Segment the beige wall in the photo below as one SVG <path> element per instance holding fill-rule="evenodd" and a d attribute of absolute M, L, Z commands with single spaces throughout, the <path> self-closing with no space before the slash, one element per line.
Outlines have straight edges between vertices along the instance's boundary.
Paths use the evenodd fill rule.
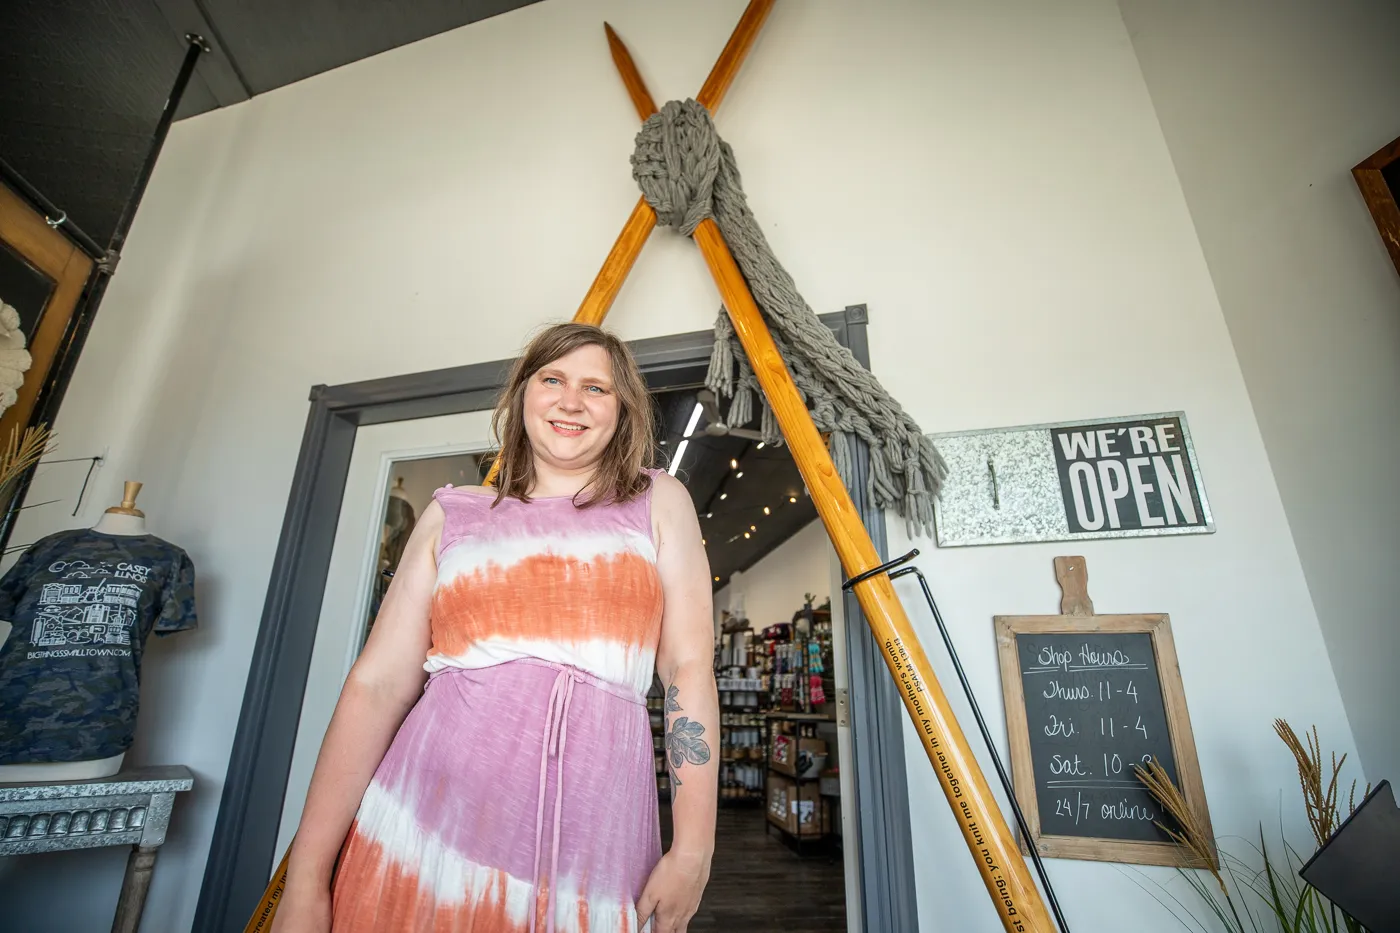
<path fill-rule="evenodd" d="M 790 621 L 794 613 L 803 608 L 805 593 L 815 594 L 814 605 L 819 605 L 830 596 L 830 564 L 833 552 L 820 521 L 814 521 L 798 531 L 745 572 L 733 575 L 728 583 L 716 592 L 714 601 L 716 613 L 729 608 L 736 593 L 742 596 L 745 614 L 756 633 L 773 624 Z"/>
<path fill-rule="evenodd" d="M 980 1 L 780 2 L 719 116 L 766 234 L 818 311 L 868 302 L 873 369 L 929 432 L 1180 409 L 1188 413 L 1219 530 L 1214 536 L 942 551 L 918 541 L 994 730 L 1001 731 L 991 615 L 1052 610 L 1057 601 L 1050 558 L 1072 546 L 1086 555 L 1100 611 L 1171 612 L 1207 790 L 1219 832 L 1247 836 L 1275 820 L 1293 768 L 1268 726 L 1275 715 L 1317 725 L 1338 751 L 1352 751 L 1350 732 L 1272 473 L 1186 201 L 1118 8 L 1111 0 Z M 150 897 L 145 932 L 187 929 L 193 914 L 311 387 L 512 356 L 532 326 L 571 314 L 636 197 L 627 162 L 636 121 L 604 49 L 602 20 L 621 30 L 658 98 L 695 93 L 743 6 L 742 0 L 552 0 L 367 60 L 175 126 L 56 426 L 68 451 L 110 450 L 87 511 L 72 521 L 56 507 L 27 512 L 15 540 L 93 518 L 126 477 L 148 482 L 143 500 L 155 531 L 188 548 L 200 569 L 201 632 L 155 645 L 148 654 L 135 762 L 188 763 L 199 777 L 195 795 L 181 801 Z M 922 930 L 970 933 L 1000 929 L 913 734 L 908 765 Z M 102 928 L 123 867 L 114 850 L 6 865 L 7 913 L 35 931 Z M 656 234 L 609 318 L 625 338 L 705 329 L 719 300 L 691 243 Z M 1076 929 L 1175 930 L 1132 873 L 1111 864 L 1051 863 Z M 914 613 L 922 637 L 935 643 L 931 620 Z M 892 551 L 906 545 L 893 521 Z M 52 498 L 42 480 L 31 498 Z"/>
<path fill-rule="evenodd" d="M 1351 167 L 1400 134 L 1400 4 L 1385 0 L 1243 0 L 1227 3 L 1119 1 L 1182 187 L 1239 360 L 1366 772 L 1371 779 L 1400 778 L 1400 734 L 1393 717 L 1400 704 L 1400 576 L 1400 496 L 1393 479 L 1400 456 L 1400 281 L 1350 174 Z"/>

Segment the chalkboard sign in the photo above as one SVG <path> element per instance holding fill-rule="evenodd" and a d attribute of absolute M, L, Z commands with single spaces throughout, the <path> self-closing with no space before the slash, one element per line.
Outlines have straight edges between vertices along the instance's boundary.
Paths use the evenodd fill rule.
<path fill-rule="evenodd" d="M 1056 562 L 1065 590 L 1065 615 L 997 617 L 996 624 L 1016 791 L 1040 853 L 1050 856 L 1169 865 L 1182 864 L 1183 852 L 1157 824 L 1175 825 L 1135 775 L 1134 768 L 1156 758 L 1208 826 L 1208 817 L 1167 615 L 1092 615 L 1082 558 L 1059 558 Z"/>

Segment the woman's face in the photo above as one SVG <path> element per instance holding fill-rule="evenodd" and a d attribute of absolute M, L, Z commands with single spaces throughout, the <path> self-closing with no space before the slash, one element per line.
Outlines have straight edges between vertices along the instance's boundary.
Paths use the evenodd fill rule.
<path fill-rule="evenodd" d="M 532 375 L 526 385 L 523 401 L 523 422 L 534 456 L 557 469 L 578 470 L 596 466 L 617 429 L 620 405 L 613 386 L 611 361 L 606 349 L 596 345 L 588 345 L 577 349 L 547 364 Z"/>

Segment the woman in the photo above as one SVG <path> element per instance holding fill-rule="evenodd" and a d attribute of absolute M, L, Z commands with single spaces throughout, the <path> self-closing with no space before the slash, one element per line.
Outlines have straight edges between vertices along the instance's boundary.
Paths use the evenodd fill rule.
<path fill-rule="evenodd" d="M 561 323 L 538 334 L 516 362 L 492 420 L 501 446 L 497 486 L 439 489 L 412 534 L 368 641 L 347 680 L 323 742 L 292 851 L 275 933 L 582 931 L 685 931 L 708 879 L 714 836 L 717 772 L 709 744 L 719 727 L 713 669 L 710 577 L 696 514 L 684 486 L 665 473 L 644 469 L 653 445 L 650 399 L 626 344 L 594 326 Z M 644 699 L 655 670 L 665 686 L 674 824 L 673 846 L 660 852 L 653 744 Z"/>

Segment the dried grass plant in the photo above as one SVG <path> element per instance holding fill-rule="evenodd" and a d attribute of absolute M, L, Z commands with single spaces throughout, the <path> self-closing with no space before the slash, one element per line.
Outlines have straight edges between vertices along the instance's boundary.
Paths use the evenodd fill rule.
<path fill-rule="evenodd" d="M 1286 720 L 1276 719 L 1273 727 L 1295 758 L 1306 812 L 1318 846 L 1324 845 L 1340 823 L 1337 804 L 1341 769 L 1347 757 L 1344 753 L 1339 760 L 1334 751 L 1330 757 L 1330 774 L 1325 785 L 1323 781 L 1323 758 L 1316 726 L 1304 734 L 1306 745 L 1301 741 Z M 1347 813 L 1355 811 L 1357 782 L 1353 781 L 1350 788 Z M 1371 791 L 1368 783 L 1363 798 Z"/>
<path fill-rule="evenodd" d="M 0 451 L 0 513 L 8 510 L 19 480 L 28 470 L 35 466 L 47 451 L 54 437 L 45 424 L 25 428 L 22 434 L 18 425 L 13 428 L 8 439 Z"/>
<path fill-rule="evenodd" d="M 1359 923 L 1345 915 L 1297 875 L 1307 857 L 1281 837 L 1282 861 L 1272 859 L 1261 826 L 1258 847 L 1251 846 L 1257 868 L 1217 846 L 1164 768 L 1154 758 L 1146 767 L 1134 769 L 1137 776 L 1175 825 L 1157 824 L 1183 851 L 1183 866 L 1177 870 L 1208 910 L 1231 933 L 1366 933 Z M 1285 720 L 1275 720 L 1274 729 L 1295 758 L 1304 806 L 1317 848 L 1324 844 L 1345 818 L 1338 807 L 1342 768 L 1347 756 L 1330 755 L 1330 767 L 1325 767 L 1320 741 L 1315 725 L 1301 740 Z M 1185 928 L 1210 933 L 1209 929 L 1174 895 L 1162 887 L 1162 893 L 1182 910 L 1173 909 L 1157 892 L 1149 891 Z M 1352 782 L 1346 814 L 1355 810 L 1356 785 Z M 1214 884 L 1201 877 L 1204 870 Z"/>
<path fill-rule="evenodd" d="M 1154 757 L 1145 768 L 1139 769 L 1137 776 L 1170 817 L 1178 829 L 1159 821 L 1155 824 L 1184 850 L 1188 867 L 1207 871 L 1217 882 L 1223 893 L 1228 893 L 1217 859 L 1215 840 L 1209 836 L 1203 824 L 1160 762 Z"/>
<path fill-rule="evenodd" d="M 1263 929 L 1247 904 L 1237 901 L 1235 894 L 1246 889 L 1247 881 L 1242 880 L 1241 863 L 1220 851 L 1199 816 L 1190 806 L 1184 795 L 1158 760 L 1154 758 L 1145 767 L 1137 767 L 1134 772 L 1170 818 L 1171 825 L 1164 821 L 1157 821 L 1156 825 L 1183 849 L 1183 864 L 1177 871 L 1215 917 L 1232 933 L 1262 933 Z M 1196 929 L 1204 933 L 1210 933 L 1204 925 L 1187 911 Z M 1156 893 L 1148 890 L 1169 912 L 1181 919 L 1180 915 L 1163 901 Z M 1183 911 L 1186 907 L 1169 892 L 1165 892 Z M 1202 870 L 1215 882 L 1214 887 L 1200 876 Z"/>

